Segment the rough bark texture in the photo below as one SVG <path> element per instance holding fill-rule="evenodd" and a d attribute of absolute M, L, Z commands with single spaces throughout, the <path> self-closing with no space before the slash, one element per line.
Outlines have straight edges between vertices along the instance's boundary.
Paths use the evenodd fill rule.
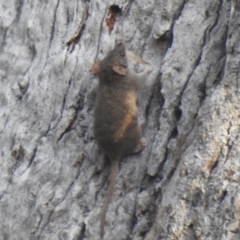
<path fill-rule="evenodd" d="M 92 240 L 99 239 L 100 214 L 105 199 L 110 167 L 109 162 L 97 148 L 93 138 L 92 119 L 97 80 L 90 70 L 94 61 L 101 58 L 120 40 L 127 42 L 128 48 L 137 53 L 154 68 L 139 95 L 140 120 L 144 123 L 144 134 L 149 144 L 142 153 L 122 159 L 113 198 L 108 211 L 105 229 L 105 239 L 123 240 L 127 239 L 146 240 L 240 239 L 240 191 L 239 187 L 240 173 L 240 98 L 239 94 L 240 38 L 239 26 L 240 18 L 240 2 L 236 0 L 187 1 L 181 0 L 134 0 L 102 1 L 98 0 L 80 1 L 46 1 L 0 0 L 0 7 L 0 197 L 0 238 L 13 240 L 40 239 Z M 114 3 L 121 9 L 121 14 L 115 14 L 109 19 L 108 10 Z M 132 65 L 138 72 L 144 67 Z"/>

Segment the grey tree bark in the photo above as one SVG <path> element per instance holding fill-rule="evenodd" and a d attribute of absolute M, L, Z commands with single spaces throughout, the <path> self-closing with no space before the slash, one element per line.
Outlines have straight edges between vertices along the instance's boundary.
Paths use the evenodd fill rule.
<path fill-rule="evenodd" d="M 99 239 L 99 220 L 106 193 L 110 168 L 109 162 L 98 149 L 94 141 L 92 128 L 94 99 L 96 95 L 97 78 L 91 72 L 92 63 L 103 57 L 120 40 L 127 42 L 128 48 L 143 57 L 153 68 L 139 95 L 139 113 L 144 135 L 148 140 L 148 145 L 143 152 L 121 160 L 113 198 L 108 211 L 105 229 L 105 239 L 163 240 L 224 239 L 240 239 L 240 191 L 239 187 L 240 169 L 240 120 L 239 74 L 240 56 L 240 2 L 236 0 L 189 1 L 179 0 L 135 0 L 44 1 L 0 0 L 0 166 L 0 238 L 12 240 L 29 239 L 91 239 Z M 108 16 L 109 8 L 115 4 L 120 12 Z M 131 63 L 131 67 L 138 72 L 145 68 Z"/>

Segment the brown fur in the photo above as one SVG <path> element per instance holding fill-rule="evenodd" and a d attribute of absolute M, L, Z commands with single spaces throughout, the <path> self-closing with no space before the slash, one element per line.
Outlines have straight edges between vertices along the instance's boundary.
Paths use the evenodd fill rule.
<path fill-rule="evenodd" d="M 136 93 L 133 91 L 129 91 L 129 93 L 128 91 L 124 100 L 123 98 L 123 104 L 125 105 L 128 112 L 125 115 L 119 127 L 114 136 L 115 136 L 115 140 L 116 142 L 120 140 L 122 137 L 128 133 L 126 132 L 130 125 L 135 121 L 137 117 L 138 111 L 136 104 Z"/>
<path fill-rule="evenodd" d="M 139 151 L 146 146 L 145 141 L 142 140 L 142 131 L 137 121 L 138 111 L 136 103 L 136 92 L 150 70 L 138 75 L 130 72 L 128 66 L 126 55 L 125 43 L 121 42 L 101 61 L 94 64 L 93 69 L 94 73 L 98 75 L 99 79 L 99 85 L 94 114 L 94 132 L 95 138 L 99 146 L 108 156 L 111 159 L 112 163 L 109 188 L 103 210 L 101 221 L 101 237 L 103 237 L 106 214 L 114 189 L 115 181 L 119 163 L 118 164 L 119 159 L 131 153 Z"/>

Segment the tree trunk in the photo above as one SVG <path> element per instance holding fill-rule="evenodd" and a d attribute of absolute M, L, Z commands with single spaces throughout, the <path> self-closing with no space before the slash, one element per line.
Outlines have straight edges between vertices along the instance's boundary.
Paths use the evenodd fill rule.
<path fill-rule="evenodd" d="M 139 94 L 139 116 L 148 145 L 142 152 L 121 160 L 113 197 L 108 210 L 105 228 L 105 240 L 143 239 L 147 240 L 240 239 L 240 192 L 239 188 L 240 168 L 240 119 L 239 75 L 240 57 L 240 4 L 238 0 L 224 1 L 218 0 L 206 1 L 162 0 L 70 1 L 43 1 L 1 0 L 0 5 L 0 147 L 1 152 L 0 197 L 0 239 L 18 240 L 34 239 L 99 240 L 100 217 L 105 199 L 110 169 L 109 161 L 97 148 L 93 135 L 93 110 L 98 80 L 91 71 L 92 64 L 103 57 L 121 40 L 125 41 L 129 49 L 141 56 L 153 69 Z M 136 72 L 141 72 L 145 66 L 131 63 Z"/>

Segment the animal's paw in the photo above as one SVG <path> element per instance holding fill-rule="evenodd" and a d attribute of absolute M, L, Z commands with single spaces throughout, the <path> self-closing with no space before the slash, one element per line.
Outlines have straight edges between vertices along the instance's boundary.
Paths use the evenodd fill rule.
<path fill-rule="evenodd" d="M 143 71 L 148 74 L 152 72 L 153 68 L 152 67 L 148 67 Z"/>
<path fill-rule="evenodd" d="M 146 138 L 141 138 L 140 142 L 142 149 L 146 147 L 147 146 L 147 142 Z"/>
<path fill-rule="evenodd" d="M 141 138 L 137 146 L 132 153 L 137 153 L 141 151 L 141 150 L 147 146 L 147 140 L 145 138 Z"/>

